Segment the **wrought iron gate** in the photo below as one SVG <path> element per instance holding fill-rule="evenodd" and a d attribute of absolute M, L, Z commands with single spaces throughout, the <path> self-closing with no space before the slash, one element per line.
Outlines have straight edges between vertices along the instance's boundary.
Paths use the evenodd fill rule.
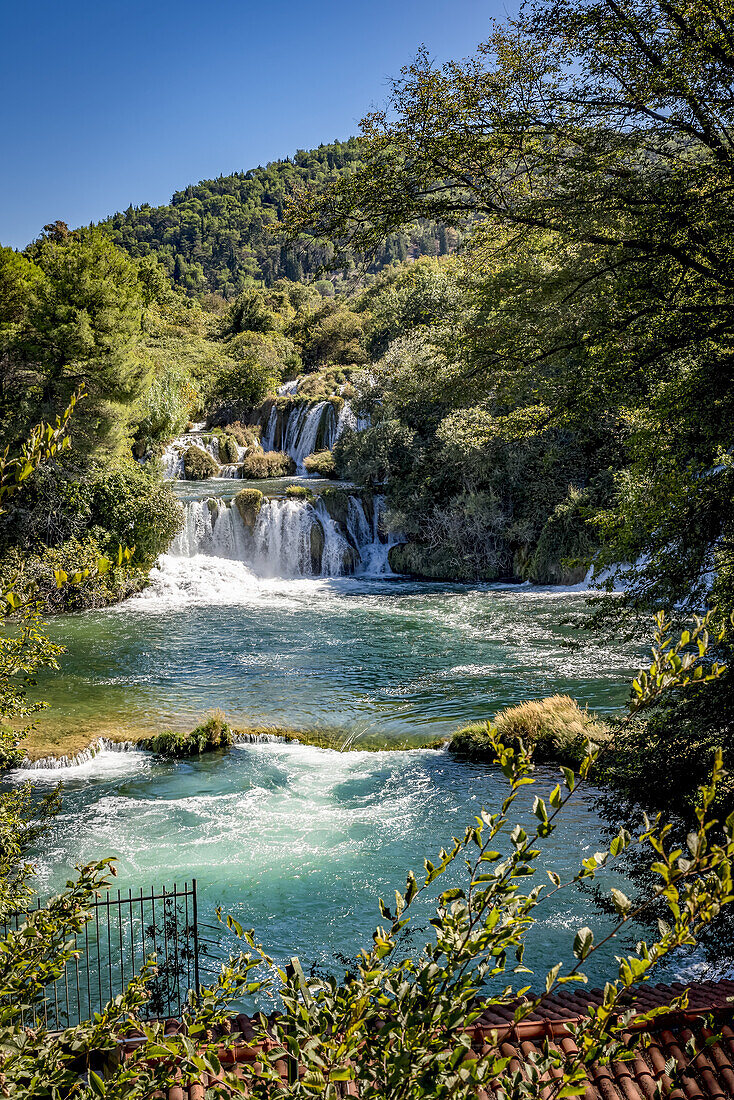
<path fill-rule="evenodd" d="M 155 955 L 156 973 L 148 985 L 150 998 L 143 1012 L 146 1018 L 180 1018 L 190 991 L 199 991 L 199 947 L 196 879 L 179 887 L 121 892 L 110 891 L 89 905 L 91 918 L 75 938 L 79 956 L 68 961 L 62 975 L 47 988 L 39 1013 L 49 1030 L 59 1030 L 88 1019 L 123 991 L 130 978 L 140 973 L 146 961 Z M 14 913 L 0 924 L 0 936 L 23 925 L 31 911 Z M 35 909 L 40 909 L 43 904 L 39 898 Z"/>

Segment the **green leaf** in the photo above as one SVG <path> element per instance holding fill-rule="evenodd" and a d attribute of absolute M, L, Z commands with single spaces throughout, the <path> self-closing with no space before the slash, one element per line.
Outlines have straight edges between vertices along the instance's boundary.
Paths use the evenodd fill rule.
<path fill-rule="evenodd" d="M 582 961 L 588 956 L 593 947 L 594 937 L 592 930 L 587 927 L 582 927 L 577 933 L 574 939 L 573 946 L 573 952 L 576 957 Z"/>

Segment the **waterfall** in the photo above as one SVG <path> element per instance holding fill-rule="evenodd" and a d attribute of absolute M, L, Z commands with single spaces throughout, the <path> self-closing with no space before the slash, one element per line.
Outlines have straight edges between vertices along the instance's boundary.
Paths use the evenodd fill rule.
<path fill-rule="evenodd" d="M 275 438 L 277 423 L 277 408 L 274 403 L 271 408 L 267 425 L 263 429 L 261 437 L 261 443 L 264 451 L 271 451 L 275 450 Z"/>
<path fill-rule="evenodd" d="M 344 430 L 348 428 L 355 431 L 362 431 L 370 426 L 370 421 L 369 417 L 357 417 L 351 407 L 349 402 L 345 401 L 339 415 L 334 438 L 334 443 L 340 437 Z"/>
<path fill-rule="evenodd" d="M 346 504 L 346 517 L 344 523 L 330 515 L 326 502 L 320 497 L 314 503 L 304 500 L 264 499 L 253 528 L 245 524 L 236 505 L 217 498 L 188 502 L 184 505 L 185 517 L 183 526 L 173 541 L 167 557 L 175 559 L 212 558 L 243 562 L 255 576 L 289 578 L 315 576 L 341 576 L 353 573 L 364 576 L 390 575 L 388 553 L 392 543 L 383 533 L 380 519 L 383 508 L 382 498 L 375 498 L 370 519 L 359 496 L 349 495 Z"/>
<path fill-rule="evenodd" d="M 90 761 L 102 751 L 121 753 L 139 751 L 138 745 L 132 741 L 113 741 L 106 738 L 99 738 L 91 743 L 87 748 L 71 756 L 66 755 L 61 757 L 49 756 L 32 761 L 25 757 L 19 766 L 22 770 L 54 770 L 71 767 L 75 767 Z"/>
<path fill-rule="evenodd" d="M 347 400 L 343 405 L 338 415 L 331 401 L 323 400 L 311 405 L 301 403 L 288 405 L 279 412 L 277 406 L 273 404 L 262 432 L 262 446 L 265 451 L 277 450 L 286 453 L 295 461 L 299 475 L 305 473 L 304 458 L 318 450 L 331 450 L 341 435 L 347 428 L 360 432 L 369 426 L 369 419 L 357 417 Z M 281 387 L 279 393 L 293 395 L 297 390 Z M 290 387 L 298 383 L 285 383 Z"/>

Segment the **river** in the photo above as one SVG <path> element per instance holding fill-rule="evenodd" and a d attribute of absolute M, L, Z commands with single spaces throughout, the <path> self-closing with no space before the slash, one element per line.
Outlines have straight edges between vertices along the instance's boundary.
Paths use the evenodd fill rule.
<path fill-rule="evenodd" d="M 333 970 L 367 942 L 378 919 L 376 896 L 387 897 L 483 808 L 496 809 L 505 788 L 492 768 L 455 761 L 444 749 L 387 749 L 434 741 L 470 720 L 485 719 L 506 705 L 562 691 L 606 713 L 622 707 L 635 657 L 627 648 L 608 650 L 577 636 L 564 619 L 584 606 L 580 590 L 420 583 L 388 574 L 386 555 L 364 545 L 357 576 L 306 575 L 301 548 L 304 523 L 319 514 L 319 507 L 286 500 L 265 503 L 262 520 L 278 531 L 280 561 L 292 561 L 291 576 L 272 575 L 261 552 L 231 528 L 239 520 L 227 500 L 243 485 L 223 483 L 206 488 L 219 502 L 202 510 L 202 487 L 180 487 L 192 523 L 158 564 L 148 589 L 118 607 L 55 620 L 52 632 L 69 646 L 60 675 L 46 676 L 40 687 L 57 725 L 91 733 L 192 727 L 211 708 L 220 707 L 234 725 L 285 725 L 326 731 L 343 751 L 279 743 L 239 744 L 229 754 L 173 763 L 139 751 L 102 753 L 78 767 L 16 772 L 16 779 L 64 783 L 64 807 L 39 863 L 43 889 L 58 888 L 77 863 L 105 855 L 116 856 L 122 889 L 198 878 L 204 926 L 213 927 L 217 905 L 250 927 L 279 960 L 298 953 L 306 964 Z M 550 903 L 530 936 L 529 962 L 540 970 L 569 955 L 573 933 L 583 923 L 603 926 L 588 896 L 575 892 Z M 592 788 L 576 800 L 544 855 L 544 868 L 566 875 L 604 842 Z M 379 738 L 384 751 L 361 751 L 359 743 Z M 553 768 L 540 771 L 544 789 L 556 782 Z M 376 521 L 362 537 L 378 542 Z M 592 978 L 603 977 L 598 960 L 590 966 Z"/>

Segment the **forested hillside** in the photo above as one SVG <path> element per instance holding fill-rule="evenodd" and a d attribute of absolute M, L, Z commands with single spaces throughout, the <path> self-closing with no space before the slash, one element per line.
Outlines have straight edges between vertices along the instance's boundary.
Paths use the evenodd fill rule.
<path fill-rule="evenodd" d="M 329 269 L 336 257 L 333 243 L 312 243 L 303 249 L 272 228 L 283 218 L 288 202 L 306 187 L 320 189 L 361 166 L 360 140 L 354 138 L 321 146 L 317 149 L 297 152 L 293 158 L 191 185 L 173 195 L 170 205 L 152 207 L 147 204 L 118 213 L 102 224 L 111 230 L 113 241 L 135 258 L 155 253 L 176 285 L 193 294 L 216 293 L 230 299 L 253 279 L 270 285 L 280 278 L 298 280 L 323 273 L 341 282 L 354 268 L 358 258 L 350 248 L 339 254 L 340 273 L 337 277 Z M 422 255 L 443 255 L 455 247 L 459 236 L 456 230 L 448 230 L 431 220 L 419 219 L 413 225 L 402 227 L 382 241 L 369 262 L 369 270 L 376 271 L 395 260 Z"/>

